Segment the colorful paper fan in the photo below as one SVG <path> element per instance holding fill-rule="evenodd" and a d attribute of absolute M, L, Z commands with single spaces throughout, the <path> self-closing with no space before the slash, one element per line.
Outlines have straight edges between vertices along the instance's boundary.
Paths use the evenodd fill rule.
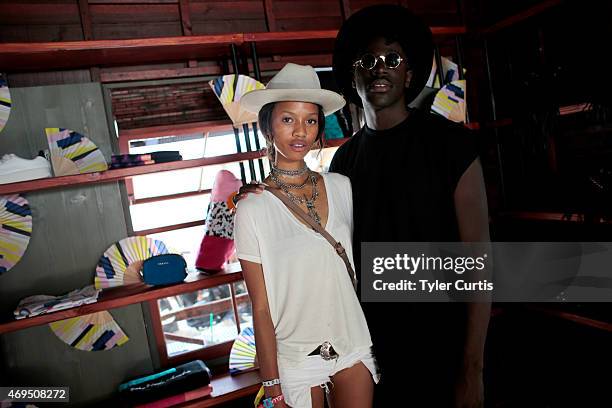
<path fill-rule="evenodd" d="M 28 246 L 32 230 L 32 213 L 28 201 L 23 197 L 19 195 L 12 195 L 8 196 L 0 196 L 0 274 L 6 272 L 12 268 L 21 258 Z"/>
<path fill-rule="evenodd" d="M 143 236 L 136 236 L 123 239 L 106 250 L 100 259 L 96 268 L 95 287 L 97 289 L 107 288 L 142 282 L 140 271 L 142 267 L 143 261 L 155 255 L 170 253 L 165 244 L 161 241 Z"/>
<path fill-rule="evenodd" d="M 441 57 L 443 72 L 443 83 L 449 83 L 456 80 L 459 80 L 459 70 L 458 65 L 448 58 L 444 57 Z M 432 67 L 426 86 L 432 88 L 440 88 L 440 79 L 438 75 L 437 63 L 435 55 L 433 59 Z M 465 67 L 463 70 L 464 74 L 466 73 Z"/>
<path fill-rule="evenodd" d="M 52 164 L 55 176 L 60 176 L 103 171 L 107 170 L 108 166 L 103 155 L 95 144 L 86 137 L 78 133 L 68 129 L 56 128 L 46 128 L 47 139 L 50 147 L 50 152 Z"/>
<path fill-rule="evenodd" d="M 125 344 L 129 339 L 123 331 L 115 321 L 110 313 L 106 311 L 104 311 L 55 322 L 49 324 L 52 331 L 64 342 L 72 347 L 86 351 L 96 351 L 107 350 Z"/>
<path fill-rule="evenodd" d="M 233 343 L 229 359 L 229 366 L 230 374 L 236 374 L 256 367 L 256 356 L 255 337 L 253 329 L 250 327 L 246 327 L 240 334 Z"/>
<path fill-rule="evenodd" d="M 2 74 L 0 74 L 0 131 L 2 131 L 5 125 L 8 120 L 11 110 L 12 102 L 10 93 L 5 76 Z"/>
<path fill-rule="evenodd" d="M 461 123 L 466 121 L 466 109 L 465 98 L 466 80 L 458 80 L 445 85 L 436 95 L 431 109 L 432 111 L 441 115 L 454 122 Z"/>
<path fill-rule="evenodd" d="M 257 115 L 241 108 L 239 101 L 244 94 L 250 91 L 258 89 L 264 89 L 265 87 L 262 83 L 250 77 L 243 75 L 225 75 L 210 81 L 209 84 L 218 98 L 234 125 L 236 126 L 257 121 Z"/>

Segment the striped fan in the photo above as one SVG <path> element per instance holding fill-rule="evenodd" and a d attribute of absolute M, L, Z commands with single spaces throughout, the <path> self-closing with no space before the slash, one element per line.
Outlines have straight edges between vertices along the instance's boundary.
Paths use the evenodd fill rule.
<path fill-rule="evenodd" d="M 136 236 L 123 239 L 106 250 L 100 259 L 96 268 L 95 285 L 95 289 L 100 289 L 113 287 L 142 282 L 140 275 L 140 271 L 145 260 L 155 255 L 170 253 L 165 244 L 161 241 L 143 236 Z"/>
<path fill-rule="evenodd" d="M 443 86 L 441 90 L 437 92 L 431 110 L 454 122 L 461 123 L 466 121 L 466 109 L 465 98 L 466 80 L 457 80 Z"/>
<path fill-rule="evenodd" d="M 103 171 L 107 170 L 108 166 L 103 155 L 95 144 L 86 137 L 78 133 L 68 129 L 56 128 L 46 128 L 47 139 L 49 144 L 52 164 L 55 176 L 60 176 Z"/>
<path fill-rule="evenodd" d="M 0 196 L 0 274 L 8 271 L 21 259 L 29 243 L 32 230 L 32 214 L 27 200 L 23 197 L 19 195 L 12 195 L 10 196 Z"/>
<path fill-rule="evenodd" d="M 249 112 L 241 108 L 239 101 L 244 94 L 255 89 L 264 89 L 265 87 L 262 83 L 250 77 L 243 75 L 234 75 L 233 74 L 219 77 L 209 82 L 210 86 L 223 106 L 226 112 L 235 126 L 258 121 L 256 114 Z"/>
<path fill-rule="evenodd" d="M 230 374 L 236 374 L 256 367 L 256 352 L 254 330 L 250 327 L 246 327 L 240 334 L 233 343 L 229 359 L 229 366 Z"/>
<path fill-rule="evenodd" d="M 107 350 L 125 344 L 129 339 L 123 331 L 115 321 L 110 313 L 106 311 L 104 311 L 55 322 L 49 324 L 52 331 L 64 342 L 72 347 L 85 351 L 96 351 Z"/>
<path fill-rule="evenodd" d="M 0 131 L 2 131 L 9 117 L 12 103 L 11 98 L 10 91 L 8 87 L 6 79 L 3 74 L 0 74 Z"/>

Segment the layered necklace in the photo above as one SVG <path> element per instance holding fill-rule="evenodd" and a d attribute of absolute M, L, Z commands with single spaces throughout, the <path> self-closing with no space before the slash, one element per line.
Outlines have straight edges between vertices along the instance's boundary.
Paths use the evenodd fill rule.
<path fill-rule="evenodd" d="M 305 164 L 302 168 L 297 170 L 287 170 L 272 166 L 270 176 L 271 179 L 291 201 L 298 205 L 303 204 L 306 206 L 309 215 L 317 224 L 321 225 L 321 219 L 315 208 L 315 202 L 319 194 L 317 188 L 317 174 L 309 169 Z M 298 190 L 302 189 L 307 185 L 309 181 L 312 185 L 312 196 L 309 198 L 304 194 L 302 198 L 294 194 L 289 190 Z M 286 182 L 280 179 L 279 176 L 296 177 L 305 175 L 306 173 L 307 176 L 301 184 L 294 184 Z"/>

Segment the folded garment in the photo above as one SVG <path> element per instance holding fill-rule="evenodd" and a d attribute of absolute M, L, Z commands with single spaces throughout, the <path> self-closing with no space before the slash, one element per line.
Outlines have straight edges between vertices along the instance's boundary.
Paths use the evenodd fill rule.
<path fill-rule="evenodd" d="M 94 303 L 97 301 L 100 290 L 95 289 L 93 285 L 89 285 L 81 289 L 77 289 L 72 291 L 67 294 L 60 296 L 38 295 L 30 296 L 25 298 L 20 301 L 14 313 L 15 319 L 21 319 L 27 317 L 31 317 L 66 309 L 86 304 Z"/>
<path fill-rule="evenodd" d="M 211 373 L 209 368 L 200 360 L 194 360 L 175 367 L 167 369 L 161 372 L 133 379 L 119 385 L 119 396 L 126 406 L 141 405 L 163 399 L 200 388 L 210 384 L 211 378 Z M 200 389 L 205 393 L 209 390 L 206 389 Z"/>
<path fill-rule="evenodd" d="M 177 158 L 181 158 L 181 156 L 180 151 L 158 151 L 156 152 L 151 152 L 150 154 L 152 159 L 156 161 L 168 159 L 168 161 L 173 160 L 177 160 Z"/>
<path fill-rule="evenodd" d="M 152 160 L 152 158 L 150 154 L 122 154 L 118 155 L 112 155 L 111 158 L 111 163 L 121 163 L 130 162 L 147 161 Z"/>
<path fill-rule="evenodd" d="M 124 168 L 138 166 L 146 165 L 150 164 L 154 164 L 156 163 L 152 160 L 149 160 L 145 161 L 137 161 L 121 163 L 111 163 L 110 169 L 114 169 L 119 168 Z"/>

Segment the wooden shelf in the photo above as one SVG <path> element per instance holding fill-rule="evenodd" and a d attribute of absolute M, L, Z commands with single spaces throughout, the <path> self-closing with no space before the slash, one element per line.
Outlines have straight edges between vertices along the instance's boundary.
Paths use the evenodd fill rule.
<path fill-rule="evenodd" d="M 228 374 L 217 376 L 213 376 L 211 383 L 213 390 L 210 396 L 197 400 L 186 402 L 177 406 L 177 408 L 204 408 L 217 406 L 236 399 L 250 396 L 256 394 L 261 385 L 261 378 L 258 371 L 251 371 L 232 376 Z"/>
<path fill-rule="evenodd" d="M 605 331 L 612 332 L 612 323 L 589 318 L 572 313 L 548 308 L 541 306 L 527 306 L 528 309 L 540 313 L 576 323 L 581 325 L 599 329 Z"/>
<path fill-rule="evenodd" d="M 55 42 L 8 43 L 0 44 L 0 71 L 9 72 L 50 70 L 121 66 L 194 60 L 217 60 L 231 57 L 230 45 L 239 45 L 256 41 L 259 55 L 293 55 L 313 53 L 323 54 L 332 52 L 337 30 L 313 31 L 241 33 L 214 35 L 167 37 L 138 39 Z M 450 27 L 431 27 L 434 36 L 455 35 L 466 34 L 465 26 L 452 26 Z"/>
<path fill-rule="evenodd" d="M 585 222 L 580 214 L 573 213 L 551 212 L 522 211 L 515 211 L 513 212 L 505 212 L 498 214 L 499 217 L 526 220 L 548 221 L 555 222 L 584 223 Z M 612 224 L 611 221 L 600 220 L 598 224 Z"/>
<path fill-rule="evenodd" d="M 330 139 L 325 141 L 324 148 L 334 147 L 338 147 L 342 145 L 348 140 L 351 138 L 339 138 L 337 139 Z"/>
<path fill-rule="evenodd" d="M 229 264 L 223 271 L 210 276 L 197 273 L 190 273 L 183 283 L 167 286 L 160 286 L 152 287 L 142 284 L 133 285 L 103 290 L 100 294 L 98 302 L 55 312 L 17 320 L 5 317 L 4 321 L 0 324 L 0 334 L 24 329 L 66 319 L 143 302 L 190 292 L 210 287 L 242 280 L 242 275 L 239 263 Z"/>
<path fill-rule="evenodd" d="M 129 168 L 109 170 L 104 172 L 99 172 L 48 178 L 5 184 L 0 185 L 0 195 L 12 194 L 30 191 L 46 190 L 61 187 L 68 187 L 80 185 L 113 182 L 140 175 L 215 165 L 245 161 L 265 157 L 264 153 L 256 151 L 217 156 L 206 158 L 171 162 L 139 166 Z"/>
<path fill-rule="evenodd" d="M 517 24 L 542 13 L 548 10 L 561 4 L 563 0 L 547 0 L 528 9 L 522 12 L 509 17 L 481 31 L 484 34 L 489 34 L 497 32 Z"/>
<path fill-rule="evenodd" d="M 20 193 L 31 191 L 47 190 L 54 188 L 112 182 L 117 181 L 136 176 L 161 172 L 209 166 L 223 164 L 252 160 L 265 157 L 265 153 L 260 151 L 255 151 L 216 156 L 207 158 L 178 161 L 165 163 L 138 166 L 129 168 L 109 170 L 104 172 L 99 172 L 57 177 L 53 177 L 6 184 L 0 184 L 0 195 L 4 195 Z M 341 145 L 350 138 L 343 138 L 341 139 L 331 139 L 325 143 L 325 147 L 336 147 Z"/>
<path fill-rule="evenodd" d="M 465 123 L 464 126 L 472 130 L 489 129 L 500 128 L 510 126 L 514 123 L 511 118 L 505 118 L 507 119 L 502 119 L 494 121 L 486 122 L 482 123 L 476 122 Z"/>

